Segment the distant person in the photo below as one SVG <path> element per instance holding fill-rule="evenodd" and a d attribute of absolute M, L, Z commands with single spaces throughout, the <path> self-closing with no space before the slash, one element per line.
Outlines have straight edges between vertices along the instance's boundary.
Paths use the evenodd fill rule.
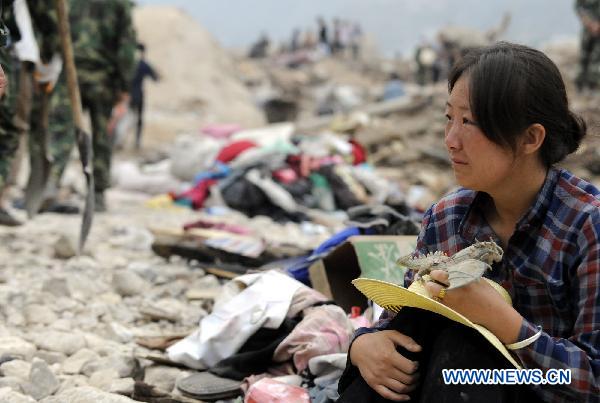
<path fill-rule="evenodd" d="M 131 79 L 135 66 L 135 52 L 136 40 L 131 15 L 133 4 L 128 0 L 70 0 L 69 5 L 73 51 L 80 86 L 82 106 L 90 115 L 93 144 L 93 162 L 95 210 L 100 213 L 107 210 L 105 192 L 110 186 L 110 172 L 112 156 L 112 142 L 108 134 L 108 124 L 114 106 L 130 100 Z M 75 130 L 71 114 L 58 114 L 59 110 L 53 110 L 50 116 L 50 122 L 56 129 L 51 131 L 54 143 L 58 138 L 64 144 L 59 147 L 51 143 L 51 149 L 57 151 L 61 149 L 60 158 L 54 154 L 51 175 L 55 183 L 59 184 L 68 162 L 68 157 L 75 143 Z M 59 80 L 57 91 L 61 91 L 60 86 L 67 86 L 64 71 Z"/>
<path fill-rule="evenodd" d="M 317 43 L 316 37 L 313 31 L 309 29 L 307 29 L 304 33 L 303 39 L 302 42 L 302 46 L 303 48 L 308 50 L 312 50 L 316 47 Z"/>
<path fill-rule="evenodd" d="M 343 50 L 342 37 L 342 21 L 338 18 L 334 18 L 333 23 L 333 37 L 331 43 L 331 54 L 335 54 L 342 50 Z"/>
<path fill-rule="evenodd" d="M 597 89 L 600 85 L 600 1 L 596 0 L 577 0 L 575 8 L 583 27 L 581 37 L 580 62 L 578 75 L 576 81 L 577 88 L 580 92 L 586 89 Z"/>
<path fill-rule="evenodd" d="M 249 56 L 251 58 L 264 58 L 267 56 L 270 45 L 270 41 L 266 33 L 262 33 L 257 42 L 252 45 L 250 49 Z"/>
<path fill-rule="evenodd" d="M 434 81 L 434 67 L 436 64 L 437 55 L 435 50 L 426 42 L 422 42 L 417 48 L 415 52 L 415 62 L 417 67 L 416 78 L 417 83 L 422 86 L 430 82 Z"/>
<path fill-rule="evenodd" d="M 403 82 L 399 76 L 396 72 L 392 72 L 389 76 L 388 80 L 385 84 L 382 99 L 383 101 L 399 98 L 405 95 L 405 87 Z"/>
<path fill-rule="evenodd" d="M 360 54 L 360 48 L 362 40 L 363 34 L 361 26 L 357 21 L 352 26 L 350 33 L 350 44 L 352 53 L 352 57 L 355 61 L 359 58 Z"/>
<path fill-rule="evenodd" d="M 145 60 L 145 45 L 140 43 L 136 45 L 139 52 L 139 59 L 134 74 L 131 87 L 131 101 L 130 105 L 137 118 L 135 148 L 139 150 L 141 146 L 142 133 L 143 127 L 144 99 L 144 89 L 143 84 L 145 79 L 149 77 L 154 81 L 159 81 L 159 76 L 151 65 Z"/>
<path fill-rule="evenodd" d="M 330 50 L 329 39 L 328 29 L 325 21 L 322 17 L 318 17 L 317 21 L 318 27 L 318 43 L 321 48 L 326 50 L 328 51 Z"/>
<path fill-rule="evenodd" d="M 293 30 L 289 48 L 290 48 L 290 52 L 295 52 L 300 49 L 301 44 L 300 43 L 300 39 L 301 33 L 300 29 L 297 28 Z"/>

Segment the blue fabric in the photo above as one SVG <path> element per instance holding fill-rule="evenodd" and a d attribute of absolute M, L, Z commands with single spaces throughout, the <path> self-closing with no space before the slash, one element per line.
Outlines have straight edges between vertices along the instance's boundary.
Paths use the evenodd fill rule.
<path fill-rule="evenodd" d="M 213 165 L 210 170 L 201 172 L 197 174 L 194 178 L 194 182 L 196 185 L 201 182 L 208 179 L 222 179 L 226 177 L 230 174 L 231 170 L 227 165 L 217 161 Z"/>
<path fill-rule="evenodd" d="M 325 257 L 331 250 L 345 242 L 349 237 L 359 235 L 371 235 L 375 233 L 372 229 L 361 230 L 360 228 L 354 227 L 349 227 L 335 234 L 316 248 L 310 255 L 308 255 L 303 259 L 287 268 L 287 272 L 297 280 L 309 286 L 312 286 L 309 276 L 308 267 L 321 258 Z"/>

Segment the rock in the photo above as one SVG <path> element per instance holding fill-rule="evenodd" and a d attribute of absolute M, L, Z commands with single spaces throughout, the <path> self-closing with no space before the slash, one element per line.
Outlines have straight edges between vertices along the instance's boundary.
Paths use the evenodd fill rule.
<path fill-rule="evenodd" d="M 31 360 L 36 350 L 36 346 L 20 338 L 12 336 L 5 336 L 0 338 L 0 356 L 4 355 L 8 355 L 22 357 L 24 360 L 29 361 Z"/>
<path fill-rule="evenodd" d="M 109 337 L 116 341 L 124 343 L 128 343 L 133 340 L 134 335 L 131 331 L 124 326 L 116 322 L 112 322 L 106 325 L 106 330 Z"/>
<path fill-rule="evenodd" d="M 65 318 L 61 318 L 52 323 L 48 325 L 48 329 L 65 332 L 67 332 L 71 331 L 73 327 L 73 322 L 72 324 L 71 320 Z M 69 315 L 68 313 L 67 316 Z"/>
<path fill-rule="evenodd" d="M 0 403 L 36 403 L 31 397 L 20 394 L 7 387 L 3 387 L 5 388 L 0 388 Z"/>
<path fill-rule="evenodd" d="M 112 282 L 114 288 L 116 292 L 122 296 L 132 296 L 140 294 L 147 290 L 149 288 L 149 284 L 137 274 L 132 272 L 128 271 L 121 270 L 114 273 Z"/>
<path fill-rule="evenodd" d="M 133 396 L 135 382 L 133 378 L 121 378 L 119 379 L 115 379 L 110 385 L 107 392 L 128 396 Z"/>
<path fill-rule="evenodd" d="M 115 380 L 119 379 L 119 374 L 117 370 L 113 368 L 104 368 L 106 369 L 101 369 L 91 374 L 89 381 L 90 386 L 96 387 L 105 391 L 109 391 L 111 385 Z"/>
<path fill-rule="evenodd" d="M 179 375 L 184 372 L 180 369 L 174 367 L 164 366 L 150 366 L 145 369 L 144 382 L 157 388 L 161 390 L 167 391 L 171 391 L 175 387 L 175 383 Z"/>
<path fill-rule="evenodd" d="M 34 356 L 43 360 L 50 365 L 55 364 L 60 364 L 64 362 L 67 358 L 67 357 L 64 353 L 58 352 L 54 352 L 42 350 L 38 350 L 35 354 Z"/>
<path fill-rule="evenodd" d="M 45 361 L 34 357 L 31 367 L 31 371 L 29 375 L 29 382 L 22 384 L 21 386 L 24 392 L 37 400 L 39 400 L 51 395 L 58 390 L 60 383 Z"/>
<path fill-rule="evenodd" d="M 86 343 L 87 348 L 88 348 L 100 355 L 105 355 L 109 352 L 119 351 L 119 348 L 123 346 L 112 340 L 103 338 L 96 334 L 89 333 L 85 333 L 84 336 Z"/>
<path fill-rule="evenodd" d="M 78 387 L 65 390 L 56 396 L 47 398 L 41 401 L 41 403 L 135 403 L 135 401 L 129 398 L 115 394 L 111 394 L 89 386 L 85 386 L 83 387 Z M 7 400 L 6 403 L 10 403 Z"/>
<path fill-rule="evenodd" d="M 57 297 L 70 297 L 70 292 L 66 278 L 60 278 L 54 277 L 44 281 L 42 288 L 42 291 L 47 292 Z"/>
<path fill-rule="evenodd" d="M 48 307 L 44 305 L 36 304 L 32 304 L 25 307 L 25 318 L 29 325 L 36 324 L 48 324 L 52 323 L 57 320 L 57 317 L 53 310 Z"/>
<path fill-rule="evenodd" d="M 186 307 L 181 314 L 182 318 L 180 322 L 182 326 L 191 327 L 196 326 L 204 316 L 208 315 L 206 310 L 199 306 L 195 306 L 190 304 L 190 305 Z M 210 301 L 204 301 L 204 303 L 208 303 Z"/>
<path fill-rule="evenodd" d="M 69 259 L 77 255 L 77 240 L 75 237 L 64 234 L 62 234 L 54 244 L 54 254 L 56 258 L 63 259 Z"/>
<path fill-rule="evenodd" d="M 86 346 L 84 337 L 82 335 L 75 333 L 69 333 L 57 331 L 44 331 L 34 335 L 33 340 L 34 342 L 39 348 L 56 352 L 60 352 L 68 356 L 73 354 Z"/>
<path fill-rule="evenodd" d="M 167 320 L 173 322 L 179 321 L 181 317 L 181 312 L 186 308 L 183 304 L 177 300 L 171 299 L 162 299 L 150 304 L 145 304 L 139 308 L 139 312 L 153 320 Z"/>
<path fill-rule="evenodd" d="M 133 377 L 140 371 L 140 365 L 136 358 L 128 356 L 118 355 L 111 355 L 113 356 L 103 357 L 97 360 L 87 362 L 81 370 L 83 374 L 90 376 L 94 373 L 101 370 L 112 369 L 118 373 L 118 378 Z"/>
<path fill-rule="evenodd" d="M 2 376 L 18 378 L 22 380 L 28 380 L 31 369 L 31 363 L 21 360 L 13 360 L 3 363 L 0 367 L 0 371 Z"/>
<path fill-rule="evenodd" d="M 99 359 L 99 355 L 95 352 L 89 349 L 83 348 L 64 361 L 62 365 L 62 372 L 66 374 L 77 374 L 81 373 L 83 366 L 87 363 Z"/>
<path fill-rule="evenodd" d="M 150 251 L 154 239 L 152 234 L 146 228 L 140 228 L 126 227 L 121 229 L 114 237 L 111 237 L 110 241 L 111 245 L 121 248 L 128 249 L 135 251 Z"/>
<path fill-rule="evenodd" d="M 23 379 L 18 378 L 10 376 L 3 376 L 5 377 L 0 377 L 0 389 L 7 387 L 12 389 L 13 391 L 21 393 L 22 392 L 21 385 L 23 383 Z"/>
<path fill-rule="evenodd" d="M 61 377 L 61 385 L 55 395 L 59 395 L 64 391 L 72 388 L 85 386 L 89 386 L 89 378 L 85 376 L 81 375 L 75 375 L 73 376 L 65 376 Z"/>
<path fill-rule="evenodd" d="M 159 276 L 162 271 L 162 267 L 159 268 L 155 265 L 145 261 L 136 261 L 128 264 L 125 270 L 134 272 L 139 275 L 143 278 L 150 282 L 154 282 L 157 277 Z"/>
<path fill-rule="evenodd" d="M 26 321 L 25 317 L 20 311 L 10 310 L 8 311 L 6 323 L 14 327 L 21 327 L 26 325 Z"/>
<path fill-rule="evenodd" d="M 74 267 L 68 271 L 72 271 L 69 275 L 67 282 L 72 297 L 80 301 L 85 302 L 90 301 L 91 298 L 95 296 L 103 293 L 108 290 L 108 285 L 101 280 L 98 276 L 92 277 L 85 274 L 86 271 L 97 273 L 101 272 L 101 268 L 97 266 L 96 262 L 88 258 L 84 260 L 82 256 L 68 260 L 68 265 L 73 262 Z M 80 267 L 77 265 L 89 265 L 92 267 Z"/>

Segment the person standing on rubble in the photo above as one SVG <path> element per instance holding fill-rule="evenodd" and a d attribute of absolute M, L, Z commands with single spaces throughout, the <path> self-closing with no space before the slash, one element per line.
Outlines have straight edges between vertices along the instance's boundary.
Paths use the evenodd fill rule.
<path fill-rule="evenodd" d="M 577 14 L 582 24 L 582 30 L 580 46 L 580 53 L 579 70 L 576 82 L 578 91 L 599 89 L 600 85 L 600 0 L 577 0 L 575 6 Z"/>
<path fill-rule="evenodd" d="M 89 112 L 92 126 L 93 152 L 93 168 L 95 184 L 95 211 L 106 211 L 105 192 L 110 186 L 110 170 L 112 154 L 111 140 L 108 135 L 107 126 L 114 106 L 129 99 L 129 92 L 134 66 L 134 56 L 136 44 L 135 35 L 131 16 L 132 4 L 129 0 L 70 0 L 70 12 L 71 32 L 75 62 L 77 69 L 83 107 Z M 55 130 L 52 137 L 61 139 L 61 147 L 51 146 L 55 153 L 60 149 L 60 158 L 54 158 L 53 175 L 58 182 L 68 162 L 68 158 L 75 142 L 75 131 L 71 116 L 66 110 L 54 111 L 51 116 L 51 124 Z M 60 100 L 66 99 L 66 84 L 65 91 L 61 93 Z M 67 82 L 61 77 L 60 86 Z"/>
<path fill-rule="evenodd" d="M 6 189 L 11 167 L 11 162 L 19 143 L 19 130 L 14 121 L 16 113 L 18 86 L 18 62 L 15 52 L 14 45 L 20 38 L 13 11 L 13 0 L 3 1 L 0 19 L 0 65 L 2 69 L 0 80 L 2 95 L 0 102 L 0 225 L 11 226 L 22 225 L 21 221 L 14 217 L 5 206 Z"/>
<path fill-rule="evenodd" d="M 318 46 L 327 52 L 329 52 L 330 49 L 329 44 L 329 38 L 327 25 L 325 21 L 322 17 L 318 17 L 317 19 L 318 31 Z"/>
<path fill-rule="evenodd" d="M 76 213 L 80 210 L 74 205 L 60 201 L 58 197 L 58 191 L 60 176 L 57 172 L 57 166 L 62 166 L 61 161 L 68 161 L 72 148 L 72 141 L 67 134 L 72 112 L 67 90 L 66 79 L 62 70 L 62 52 L 58 28 L 58 18 L 53 0 L 29 1 L 28 5 L 36 37 L 40 50 L 40 60 L 33 73 L 32 103 L 30 113 L 29 150 L 34 153 L 37 148 L 41 147 L 45 137 L 41 131 L 48 130 L 49 150 L 52 160 L 47 184 L 43 194 L 43 201 L 40 207 L 40 212 L 68 213 Z M 41 104 L 43 96 L 47 97 L 48 106 L 46 111 L 42 111 Z M 48 128 L 41 127 L 41 119 L 47 119 Z M 43 113 L 48 113 L 47 117 L 42 117 Z"/>
<path fill-rule="evenodd" d="M 135 147 L 138 151 L 141 146 L 142 133 L 143 127 L 144 99 L 144 90 L 143 86 L 145 78 L 149 77 L 154 81 L 159 81 L 159 76 L 151 65 L 145 60 L 145 44 L 138 43 L 137 48 L 140 54 L 133 78 L 131 88 L 131 107 L 136 115 L 137 121 L 136 130 Z"/>
<path fill-rule="evenodd" d="M 446 103 L 445 143 L 457 181 L 462 187 L 436 203 L 425 213 L 417 243 L 416 254 L 439 251 L 451 256 L 480 240 L 492 240 L 503 248 L 503 256 L 483 275 L 504 287 L 512 298 L 512 306 L 486 281 L 475 281 L 461 287 L 448 289 L 448 272 L 433 269 L 423 285 L 432 299 L 490 331 L 525 368 L 546 374 L 551 369 L 569 369 L 569 384 L 552 385 L 543 378 L 536 384 L 455 384 L 442 383 L 443 368 L 505 369 L 513 365 L 477 331 L 421 309 L 403 307 L 396 316 L 386 311 L 374 328 L 359 328 L 349 350 L 347 368 L 339 382 L 340 402 L 406 401 L 435 402 L 441 401 L 502 402 L 597 402 L 600 395 L 600 352 L 598 345 L 600 332 L 600 189 L 555 165 L 577 149 L 586 133 L 586 123 L 569 109 L 566 89 L 557 66 L 542 52 L 520 45 L 500 42 L 492 46 L 470 50 L 453 68 L 448 79 L 449 96 Z M 410 270 L 405 279 L 406 285 L 414 280 Z"/>

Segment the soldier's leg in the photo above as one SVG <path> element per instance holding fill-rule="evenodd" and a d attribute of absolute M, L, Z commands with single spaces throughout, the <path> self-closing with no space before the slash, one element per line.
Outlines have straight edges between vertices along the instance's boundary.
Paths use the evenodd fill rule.
<path fill-rule="evenodd" d="M 104 191 L 110 187 L 110 172 L 112 153 L 111 141 L 108 135 L 107 128 L 112 109 L 112 103 L 107 99 L 100 99 L 96 98 L 87 104 L 89 109 L 92 127 L 93 149 L 93 165 L 94 181 L 96 200 L 96 211 L 106 211 L 106 206 L 104 198 Z"/>
<path fill-rule="evenodd" d="M 10 171 L 12 159 L 18 146 L 19 138 L 19 131 L 14 121 L 18 88 L 18 69 L 16 69 L 14 61 L 5 49 L 0 49 L 0 62 L 7 78 L 8 82 L 8 87 L 4 96 L 0 102 L 0 225 L 18 225 L 22 223 L 13 217 L 3 206 L 6 186 Z"/>
<path fill-rule="evenodd" d="M 75 132 L 70 101 L 65 80 L 63 76 L 57 84 L 50 100 L 50 109 L 48 129 L 50 138 L 49 145 L 49 151 L 52 158 L 52 163 L 48 180 L 44 196 L 44 202 L 42 206 L 41 212 L 50 212 L 66 214 L 75 214 L 79 212 L 79 207 L 71 202 L 62 199 L 60 195 L 61 183 L 61 179 L 70 160 L 71 155 L 76 143 Z"/>
<path fill-rule="evenodd" d="M 143 123 L 144 103 L 144 99 L 143 94 L 138 102 L 132 106 L 137 119 L 136 131 L 135 146 L 136 149 L 140 149 L 141 145 L 141 141 L 143 128 Z"/>
<path fill-rule="evenodd" d="M 53 189 L 58 189 L 63 175 L 71 155 L 76 143 L 74 126 L 70 101 L 65 80 L 62 77 L 55 89 L 51 99 L 51 110 L 49 120 L 50 144 L 50 150 L 53 160 L 50 175 L 48 192 L 51 193 Z"/>
<path fill-rule="evenodd" d="M 587 69 L 586 83 L 588 88 L 592 90 L 596 90 L 600 88 L 600 37 L 595 37 L 590 47 L 589 55 L 589 59 Z"/>
<path fill-rule="evenodd" d="M 578 71 L 576 80 L 576 84 L 578 91 L 582 92 L 581 91 L 588 86 L 588 71 L 590 63 L 590 59 L 592 52 L 594 44 L 594 39 L 588 32 L 584 30 L 581 37 L 580 48 L 580 53 Z"/>
<path fill-rule="evenodd" d="M 30 123 L 34 92 L 34 83 L 33 72 L 35 68 L 34 64 L 30 62 L 22 62 L 19 74 L 19 91 L 16 109 L 15 123 L 19 130 L 19 144 L 12 163 L 8 180 L 8 185 L 13 186 L 17 183 L 22 161 L 26 153 L 28 135 L 30 128 Z"/>

